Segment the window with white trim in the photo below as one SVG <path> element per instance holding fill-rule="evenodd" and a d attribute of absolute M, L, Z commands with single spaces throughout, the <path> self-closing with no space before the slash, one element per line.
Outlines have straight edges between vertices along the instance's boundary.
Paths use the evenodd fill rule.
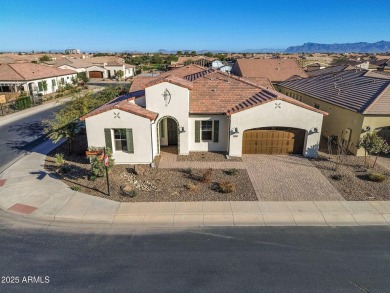
<path fill-rule="evenodd" d="M 118 151 L 126 151 L 128 150 L 126 133 L 126 129 L 113 129 L 114 133 L 114 140 L 115 150 Z"/>

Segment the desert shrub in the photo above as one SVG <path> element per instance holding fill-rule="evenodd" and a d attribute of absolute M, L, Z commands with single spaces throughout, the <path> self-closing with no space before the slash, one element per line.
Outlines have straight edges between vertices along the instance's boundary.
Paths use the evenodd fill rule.
<path fill-rule="evenodd" d="M 188 176 L 192 176 L 193 174 L 193 169 L 189 167 L 190 168 L 185 169 L 184 171 Z"/>
<path fill-rule="evenodd" d="M 71 186 L 71 188 L 70 186 L 71 190 L 76 191 L 80 191 L 81 190 L 80 186 Z"/>
<path fill-rule="evenodd" d="M 384 175 L 380 173 L 370 173 L 369 172 L 368 177 L 371 181 L 378 182 L 382 182 L 387 179 L 386 178 L 385 175 Z"/>
<path fill-rule="evenodd" d="M 234 182 L 226 181 L 222 181 L 218 183 L 219 189 L 220 192 L 225 193 L 231 193 L 236 191 L 236 184 Z"/>
<path fill-rule="evenodd" d="M 24 96 L 26 97 L 20 97 L 15 100 L 14 105 L 15 110 L 22 110 L 28 108 L 30 108 L 32 104 L 31 98 L 28 96 Z"/>
<path fill-rule="evenodd" d="M 59 153 L 55 155 L 55 162 L 56 166 L 58 166 L 59 167 L 64 165 L 65 164 L 64 155 L 61 153 Z"/>
<path fill-rule="evenodd" d="M 105 168 L 103 155 L 98 155 L 94 156 L 90 156 L 89 158 L 91 166 L 91 174 L 97 177 L 103 177 L 105 174 Z M 106 152 L 109 158 L 109 161 L 108 170 L 111 170 L 114 165 L 114 160 L 112 157 L 112 153 L 110 149 L 106 147 Z M 94 147 L 90 147 L 88 151 L 92 151 L 99 150 L 99 148 Z"/>
<path fill-rule="evenodd" d="M 62 173 L 66 174 L 70 172 L 71 171 L 71 167 L 68 165 L 63 165 L 60 170 Z"/>
<path fill-rule="evenodd" d="M 199 186 L 198 185 L 191 182 L 192 183 L 188 183 L 184 185 L 185 188 L 190 191 L 195 191 L 197 190 Z"/>
<path fill-rule="evenodd" d="M 94 175 L 90 175 L 88 179 L 90 180 L 88 181 L 94 181 L 98 178 Z"/>
<path fill-rule="evenodd" d="M 225 172 L 227 175 L 234 176 L 238 174 L 238 170 L 234 168 L 232 169 L 226 170 Z"/>
<path fill-rule="evenodd" d="M 337 173 L 330 176 L 330 178 L 334 180 L 339 181 L 343 178 L 343 175 L 339 173 Z"/>
<path fill-rule="evenodd" d="M 211 169 L 206 169 L 208 170 L 204 171 L 202 176 L 200 180 L 200 181 L 204 183 L 208 183 L 211 182 L 212 176 L 212 174 L 213 170 Z"/>

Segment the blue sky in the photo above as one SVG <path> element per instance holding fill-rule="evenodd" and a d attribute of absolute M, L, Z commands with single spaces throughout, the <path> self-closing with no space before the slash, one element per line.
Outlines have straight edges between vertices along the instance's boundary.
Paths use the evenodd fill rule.
<path fill-rule="evenodd" d="M 64 0 L 58 1 L 0 0 L 0 51 L 22 51 L 79 48 L 83 51 L 122 51 L 126 50 L 155 51 L 160 49 L 175 50 L 183 49 L 198 50 L 204 49 L 238 51 L 246 49 L 277 48 L 285 48 L 291 45 L 300 45 L 306 42 L 331 43 L 366 41 L 371 42 L 382 40 L 390 41 L 390 0 L 353 1 L 347 0 L 332 1 L 239 1 L 221 0 L 174 1 L 166 0 L 156 1 L 106 0 L 84 1 Z"/>

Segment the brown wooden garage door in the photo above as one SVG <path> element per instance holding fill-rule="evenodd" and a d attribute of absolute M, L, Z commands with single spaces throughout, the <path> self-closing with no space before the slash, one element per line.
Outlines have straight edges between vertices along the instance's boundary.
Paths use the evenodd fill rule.
<path fill-rule="evenodd" d="M 103 78 L 103 72 L 99 71 L 90 71 L 89 73 L 89 77 L 92 78 Z"/>
<path fill-rule="evenodd" d="M 298 154 L 303 154 L 303 150 L 305 135 L 305 131 L 298 129 L 292 129 L 283 128 L 279 129 L 258 129 L 248 130 L 244 132 L 243 137 L 243 141 L 242 154 L 268 154 L 275 155 Z"/>

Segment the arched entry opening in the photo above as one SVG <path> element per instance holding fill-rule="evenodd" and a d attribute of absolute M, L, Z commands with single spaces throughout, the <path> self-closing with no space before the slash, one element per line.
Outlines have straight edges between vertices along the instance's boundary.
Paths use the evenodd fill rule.
<path fill-rule="evenodd" d="M 262 128 L 250 129 L 243 132 L 242 154 L 265 154 L 274 155 L 303 154 L 304 150 L 306 131 L 301 129 L 282 127 L 266 127 Z"/>
<path fill-rule="evenodd" d="M 180 137 L 179 134 L 179 125 L 178 121 L 174 118 L 169 116 L 165 116 L 160 119 L 157 125 L 157 131 L 159 152 L 161 151 L 175 154 L 179 154 Z"/>

